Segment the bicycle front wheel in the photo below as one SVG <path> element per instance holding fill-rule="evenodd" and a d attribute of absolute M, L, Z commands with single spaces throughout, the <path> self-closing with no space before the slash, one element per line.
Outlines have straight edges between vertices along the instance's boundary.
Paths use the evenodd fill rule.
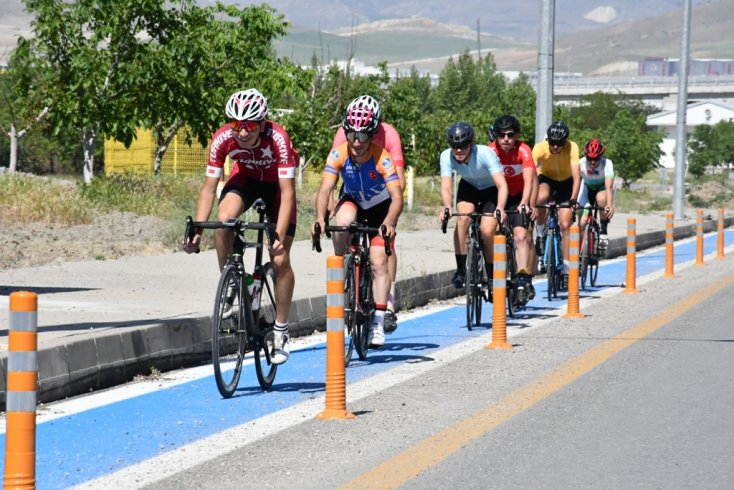
<path fill-rule="evenodd" d="M 598 274 L 599 266 L 600 255 L 598 252 L 599 237 L 598 230 L 594 229 L 591 234 L 592 239 L 591 244 L 589 248 L 590 253 L 589 276 L 591 286 L 594 287 L 596 286 Z"/>
<path fill-rule="evenodd" d="M 471 240 L 468 247 L 467 256 L 466 294 L 467 308 L 467 326 L 468 330 L 472 330 L 473 325 L 479 325 L 481 322 L 482 296 L 481 289 L 482 285 L 481 283 L 482 279 L 481 275 L 482 269 L 482 254 L 476 241 Z"/>
<path fill-rule="evenodd" d="M 550 302 L 557 294 L 557 282 L 556 277 L 558 273 L 556 269 L 556 259 L 555 241 L 554 230 L 549 230 L 547 237 L 546 250 L 547 287 L 547 298 Z"/>
<path fill-rule="evenodd" d="M 212 359 L 217 387 L 221 395 L 225 398 L 232 397 L 238 385 L 247 344 L 246 333 L 243 316 L 242 300 L 241 277 L 236 265 L 227 263 L 221 275 L 216 295 L 214 311 L 212 319 Z"/>
<path fill-rule="evenodd" d="M 587 226 L 582 238 L 581 247 L 581 251 L 579 269 L 579 274 L 581 289 L 585 289 L 587 277 L 587 273 L 589 269 L 591 254 L 591 247 L 593 244 L 591 237 L 590 226 Z"/>
<path fill-rule="evenodd" d="M 354 257 L 350 255 L 344 255 L 345 274 L 344 293 L 344 307 L 345 355 L 345 368 L 350 363 L 355 344 L 354 336 L 356 331 L 356 326 L 358 314 L 357 307 L 357 288 Z"/>
<path fill-rule="evenodd" d="M 277 309 L 275 298 L 275 277 L 271 262 L 261 267 L 261 276 L 262 284 L 259 293 L 259 309 L 252 314 L 259 331 L 254 334 L 258 339 L 257 344 L 253 350 L 257 377 L 262 389 L 266 391 L 271 388 L 276 375 L 278 366 L 272 363 L 271 354 L 274 349 L 274 339 L 273 330 L 275 322 Z"/>
<path fill-rule="evenodd" d="M 514 317 L 518 308 L 516 288 L 517 282 L 517 269 L 515 253 L 515 249 L 512 241 L 513 237 L 509 237 L 507 242 L 506 249 L 506 294 L 508 313 L 509 317 Z"/>
<path fill-rule="evenodd" d="M 353 337 L 357 353 L 360 360 L 364 360 L 367 358 L 369 329 L 371 328 L 374 310 L 372 294 L 372 277 L 371 268 L 369 264 L 369 257 L 364 256 L 360 273 L 360 299 L 359 316 L 356 320 L 353 331 Z"/>

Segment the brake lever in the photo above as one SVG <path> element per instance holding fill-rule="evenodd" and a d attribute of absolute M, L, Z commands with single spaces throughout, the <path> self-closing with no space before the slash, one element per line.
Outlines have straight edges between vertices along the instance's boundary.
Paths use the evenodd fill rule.
<path fill-rule="evenodd" d="M 393 253 L 392 252 L 390 245 L 389 237 L 387 231 L 387 226 L 383 224 L 382 226 L 381 224 L 381 232 L 384 244 L 385 250 L 386 255 L 389 256 Z"/>
<path fill-rule="evenodd" d="M 321 253 L 322 249 L 320 243 L 321 228 L 319 223 L 318 222 L 314 224 L 314 235 L 312 241 L 312 250 L 316 250 L 317 253 Z"/>
<path fill-rule="evenodd" d="M 443 217 L 441 221 L 441 229 L 444 234 L 447 232 L 447 226 L 449 218 L 449 214 L 450 212 L 449 208 L 445 208 Z"/>
<path fill-rule="evenodd" d="M 184 240 L 184 244 L 190 243 L 193 239 L 194 235 L 196 234 L 196 230 L 193 223 L 193 218 L 190 216 L 186 216 L 186 223 Z M 200 250 L 197 246 L 195 253 L 199 254 Z"/>

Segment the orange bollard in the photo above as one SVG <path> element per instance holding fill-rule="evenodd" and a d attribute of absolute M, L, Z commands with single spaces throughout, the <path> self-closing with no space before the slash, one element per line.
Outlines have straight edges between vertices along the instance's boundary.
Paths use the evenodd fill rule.
<path fill-rule="evenodd" d="M 696 256 L 695 265 L 704 265 L 704 248 L 703 225 L 703 210 L 699 209 L 697 212 L 696 239 Z"/>
<path fill-rule="evenodd" d="M 343 256 L 329 256 L 327 260 L 327 291 L 326 314 L 326 333 L 327 337 L 326 364 L 325 410 L 315 417 L 319 419 L 352 419 L 356 417 L 346 409 L 346 378 L 345 355 L 344 316 L 344 279 Z"/>
<path fill-rule="evenodd" d="M 580 231 L 578 225 L 573 225 L 570 229 L 569 256 L 569 272 L 568 283 L 567 306 L 567 313 L 564 318 L 579 319 L 584 318 L 584 315 L 580 313 L 579 306 L 579 261 L 580 239 Z"/>
<path fill-rule="evenodd" d="M 724 209 L 720 208 L 718 210 L 718 222 L 717 229 L 718 233 L 717 248 L 717 259 L 724 259 L 724 247 L 725 243 L 724 238 Z"/>
<path fill-rule="evenodd" d="M 670 278 L 674 278 L 674 220 L 672 212 L 666 215 L 666 230 L 665 234 L 666 254 L 665 277 Z"/>
<path fill-rule="evenodd" d="M 639 291 L 636 287 L 636 218 L 628 218 L 627 225 L 627 255 L 626 284 L 624 291 L 624 293 L 639 293 Z"/>
<path fill-rule="evenodd" d="M 37 378 L 37 296 L 34 292 L 15 292 L 10 295 L 9 346 L 6 409 L 6 439 L 4 485 L 4 489 L 35 489 L 35 483 Z"/>
<path fill-rule="evenodd" d="M 506 300 L 507 296 L 506 287 L 506 277 L 507 273 L 506 264 L 506 237 L 503 235 L 495 235 L 493 245 L 493 259 L 494 263 L 493 282 L 493 310 L 492 333 L 492 342 L 484 347 L 491 349 L 511 349 L 512 345 L 507 341 L 506 322 Z"/>

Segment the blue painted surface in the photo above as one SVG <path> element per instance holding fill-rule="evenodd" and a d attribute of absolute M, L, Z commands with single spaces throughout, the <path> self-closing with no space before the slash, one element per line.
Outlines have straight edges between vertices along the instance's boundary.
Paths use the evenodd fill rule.
<path fill-rule="evenodd" d="M 238 390 L 233 398 L 225 400 L 220 397 L 212 376 L 40 424 L 37 428 L 37 489 L 64 488 L 87 481 L 200 439 L 315 397 L 323 397 L 325 373 L 325 344 L 320 344 L 311 348 L 293 352 L 288 363 L 279 369 L 272 392 L 262 393 L 257 382 L 254 365 L 250 364 L 244 367 Z M 430 362 L 432 353 L 468 338 L 486 333 L 490 326 L 492 306 L 486 303 L 483 312 L 484 324 L 470 332 L 465 328 L 466 312 L 464 307 L 458 306 L 412 320 L 402 320 L 396 333 L 388 336 L 385 348 L 379 351 L 370 351 L 368 359 L 362 363 L 355 359 L 347 370 L 347 381 L 354 382 L 406 362 Z M 566 310 L 565 292 L 552 302 L 547 302 L 545 281 L 535 280 L 536 299 L 514 319 L 508 319 L 508 329 L 522 327 L 526 319 L 563 315 Z M 581 293 L 582 297 L 610 287 L 621 288 L 626 276 L 626 261 L 605 261 L 601 264 L 596 288 L 589 288 Z M 665 268 L 665 249 L 660 247 L 649 254 L 642 252 L 637 257 L 637 277 Z M 695 241 L 675 245 L 675 260 L 677 264 L 695 259 Z M 705 255 L 717 251 L 716 233 L 705 237 Z M 734 238 L 734 232 L 727 232 L 727 244 Z M 5 448 L 5 434 L 0 436 L 0 446 Z"/>

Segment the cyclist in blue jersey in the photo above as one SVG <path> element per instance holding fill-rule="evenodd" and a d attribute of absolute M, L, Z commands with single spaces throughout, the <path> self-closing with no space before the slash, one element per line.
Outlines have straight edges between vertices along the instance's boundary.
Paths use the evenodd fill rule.
<path fill-rule="evenodd" d="M 498 157 L 489 146 L 475 144 L 474 129 L 467 122 L 457 122 L 450 127 L 447 133 L 447 140 L 450 148 L 443 151 L 440 156 L 441 194 L 443 206 L 439 213 L 439 219 L 443 219 L 444 208 L 453 209 L 453 170 L 461 177 L 457 190 L 456 209 L 457 213 L 471 213 L 475 211 L 490 213 L 499 210 L 503 221 L 505 217 L 504 211 L 508 195 L 508 187 Z M 471 220 L 468 216 L 460 216 L 457 221 L 454 234 L 454 242 L 457 270 L 451 280 L 457 289 L 464 287 L 466 272 L 467 244 L 468 232 Z M 488 276 L 491 280 L 493 272 L 493 240 L 498 224 L 497 219 L 493 216 L 481 218 L 480 229 L 484 244 L 484 252 Z"/>
<path fill-rule="evenodd" d="M 347 141 L 331 149 L 322 174 L 322 182 L 315 201 L 316 220 L 322 231 L 326 229 L 325 224 L 328 200 L 340 176 L 344 183 L 343 192 L 335 208 L 334 219 L 337 226 L 346 226 L 355 221 L 365 221 L 369 227 L 376 228 L 386 227 L 388 240 L 393 248 L 397 223 L 403 208 L 403 197 L 396 167 L 389 152 L 373 141 L 379 125 L 379 120 L 371 107 L 350 107 L 342 124 Z M 368 344 L 372 349 L 384 346 L 384 321 L 391 281 L 388 268 L 388 258 L 384 248 L 385 242 L 381 235 L 371 235 L 370 260 L 373 278 L 373 297 L 375 305 L 375 313 L 368 337 Z M 343 256 L 348 246 L 348 235 L 344 233 L 333 233 L 334 254 Z M 310 234 L 316 234 L 313 226 Z"/>

